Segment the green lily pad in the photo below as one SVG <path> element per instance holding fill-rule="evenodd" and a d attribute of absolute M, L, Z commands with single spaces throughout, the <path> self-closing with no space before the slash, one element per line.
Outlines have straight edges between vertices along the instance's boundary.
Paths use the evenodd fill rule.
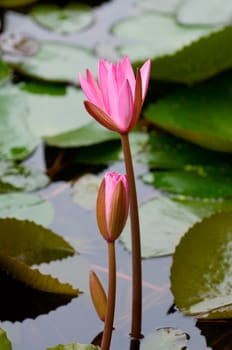
<path fill-rule="evenodd" d="M 32 191 L 37 190 L 43 188 L 49 184 L 49 178 L 42 172 L 17 163 L 14 163 L 7 161 L 0 160 L 0 193 L 5 193 L 15 191 Z"/>
<path fill-rule="evenodd" d="M 183 1 L 184 0 L 168 0 L 164 1 L 160 0 L 142 0 L 144 1 L 139 1 L 136 5 L 136 9 L 138 8 L 144 11 L 150 11 L 152 10 L 164 13 L 173 14 L 175 14 L 177 10 Z"/>
<path fill-rule="evenodd" d="M 39 0 L 0 0 L 0 6 L 3 7 L 8 8 L 24 6 L 30 4 L 34 3 Z"/>
<path fill-rule="evenodd" d="M 232 3 L 225 0 L 206 0 L 203 2 L 199 0 L 189 0 L 182 3 L 178 10 L 177 17 L 178 21 L 183 24 L 195 25 L 222 24 L 232 24 Z"/>
<path fill-rule="evenodd" d="M 144 113 L 147 120 L 175 135 L 207 148 L 219 151 L 232 152 L 232 126 L 231 119 L 232 107 L 231 100 L 232 96 L 231 83 L 231 74 L 229 73 L 207 83 L 201 84 L 188 89 L 184 89 L 174 94 L 168 96 L 160 100 L 154 104 L 150 104 Z"/>
<path fill-rule="evenodd" d="M 54 216 L 54 209 L 52 203 L 36 195 L 27 193 L 10 193 L 6 194 L 0 194 L 0 218 L 8 218 L 12 217 L 21 220 L 29 220 L 46 227 L 52 223 Z"/>
<path fill-rule="evenodd" d="M 94 121 L 90 121 L 89 123 L 77 129 L 73 130 L 53 136 L 48 137 L 44 137 L 44 140 L 48 145 L 53 146 L 64 148 L 87 146 L 107 141 L 111 140 L 115 140 L 119 139 L 118 133 L 109 130 L 105 128 L 99 124 Z"/>
<path fill-rule="evenodd" d="M 38 144 L 38 140 L 31 132 L 27 123 L 27 119 L 28 113 L 26 101 L 22 92 L 9 85 L 10 86 L 5 86 L 0 89 L 0 157 L 4 159 L 13 160 L 22 160 L 29 156 L 36 148 Z"/>
<path fill-rule="evenodd" d="M 102 178 L 96 175 L 92 174 L 85 174 L 77 180 L 72 188 L 72 199 L 74 203 L 79 205 L 85 209 L 89 210 L 93 210 L 95 208 L 96 204 L 97 195 L 102 179 Z"/>
<path fill-rule="evenodd" d="M 205 149 L 199 146 L 184 140 L 168 133 L 161 133 L 151 132 L 147 141 L 143 147 L 143 151 L 137 160 L 148 165 L 151 169 L 185 169 L 187 170 L 194 166 L 212 166 L 216 168 L 223 168 L 227 167 L 231 160 L 230 154 L 226 153 L 220 153 L 210 150 Z"/>
<path fill-rule="evenodd" d="M 63 7 L 60 7 L 54 4 L 43 4 L 33 7 L 30 13 L 33 18 L 37 23 L 46 28 L 57 32 L 66 34 L 83 30 L 86 27 L 90 25 L 93 21 L 93 13 L 91 12 L 91 8 L 84 4 L 70 3 Z"/>
<path fill-rule="evenodd" d="M 0 84 L 4 83 L 8 80 L 10 80 L 12 73 L 12 71 L 10 67 L 7 63 L 0 59 Z"/>
<path fill-rule="evenodd" d="M 23 221 L 12 218 L 0 218 L 0 251 L 2 251 L 8 255 L 16 258 L 30 265 L 35 264 L 39 264 L 43 262 L 47 262 L 58 259 L 61 259 L 75 254 L 74 248 L 60 236 L 48 229 L 30 221 Z"/>
<path fill-rule="evenodd" d="M 14 257 L 9 256 L 4 253 L 0 250 L 0 264 L 1 268 L 11 274 L 13 277 L 22 282 L 29 287 L 44 292 L 49 293 L 60 294 L 64 295 L 77 296 L 79 291 L 73 288 L 70 284 L 66 283 L 61 283 L 58 279 L 53 277 L 50 275 L 45 275 L 41 274 L 39 270 L 30 268 L 28 265 Z"/>
<path fill-rule="evenodd" d="M 62 85 L 57 85 L 38 82 L 36 83 L 23 83 L 19 85 L 20 90 L 22 90 L 25 96 L 29 108 L 28 117 L 28 124 L 33 133 L 38 137 L 52 136 L 67 132 L 71 130 L 79 128 L 89 123 L 91 119 L 84 107 L 83 101 L 85 100 L 82 90 L 71 86 L 67 87 Z"/>
<path fill-rule="evenodd" d="M 78 73 L 83 71 L 87 68 L 93 72 L 97 72 L 98 59 L 88 50 L 74 45 L 54 42 L 40 42 L 40 48 L 36 54 L 14 65 L 15 69 L 19 71 L 21 74 L 41 80 L 54 82 L 79 84 Z"/>
<path fill-rule="evenodd" d="M 125 19 L 116 24 L 112 29 L 113 35 L 127 40 L 126 46 L 120 47 L 119 51 L 121 55 L 128 55 L 132 61 L 143 61 L 149 57 L 154 60 L 157 57 L 173 54 L 184 47 L 199 39 L 200 37 L 209 35 L 213 31 L 212 27 L 206 28 L 181 26 L 177 24 L 175 18 L 164 14 L 151 11 L 138 16 L 132 16 Z M 132 44 L 128 43 L 129 39 Z M 152 72 L 154 74 L 154 66 Z"/>
<path fill-rule="evenodd" d="M 75 343 L 71 343 L 73 344 L 63 345 L 60 344 L 55 347 L 51 348 L 47 348 L 47 350 L 100 350 L 100 347 L 90 344 L 85 344 Z"/>
<path fill-rule="evenodd" d="M 186 166 L 185 170 L 167 171 L 158 171 L 150 172 L 142 176 L 142 179 L 145 183 L 150 184 L 159 189 L 170 193 L 192 197 L 207 198 L 224 198 L 232 196 L 232 167 L 228 166 L 224 168 L 219 168 L 216 166 L 209 167 L 205 166 Z"/>
<path fill-rule="evenodd" d="M 176 248 L 171 269 L 171 289 L 174 296 L 175 303 L 182 312 L 187 315 L 195 315 L 199 318 L 215 319 L 220 318 L 232 318 L 232 312 L 231 280 L 232 266 L 231 244 L 232 238 L 232 211 L 225 213 L 218 213 L 194 225 L 184 236 Z"/>
<path fill-rule="evenodd" d="M 0 338 L 1 350 L 12 350 L 11 342 L 9 340 L 7 336 L 7 334 L 1 327 L 0 330 Z"/>
<path fill-rule="evenodd" d="M 149 258 L 158 256 L 169 255 L 173 253 L 180 239 L 191 226 L 202 219 L 216 212 L 225 211 L 230 211 L 232 208 L 232 200 L 204 200 L 194 199 L 190 200 L 186 199 L 173 199 L 166 197 L 158 197 L 143 203 L 139 208 L 141 229 L 141 250 L 143 258 Z M 131 251 L 130 225 L 128 221 L 124 230 L 120 238 L 121 243 L 125 246 L 128 251 Z"/>
<path fill-rule="evenodd" d="M 189 337 L 187 334 L 180 330 L 176 328 L 166 327 L 167 328 L 163 328 L 157 329 L 154 333 L 147 335 L 143 341 L 142 341 L 140 349 L 143 350 L 165 350 L 169 349 L 178 350 L 187 350 L 188 348 L 187 346 Z"/>

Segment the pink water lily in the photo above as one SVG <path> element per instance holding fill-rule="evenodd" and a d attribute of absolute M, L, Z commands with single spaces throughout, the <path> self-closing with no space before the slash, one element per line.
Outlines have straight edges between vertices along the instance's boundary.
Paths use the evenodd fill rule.
<path fill-rule="evenodd" d="M 94 78 L 90 71 L 86 69 L 86 79 L 79 73 L 79 78 L 80 84 L 88 100 L 84 101 L 85 107 L 89 114 L 97 120 L 102 125 L 111 130 L 124 134 L 131 130 L 137 122 L 140 115 L 143 103 L 147 92 L 151 66 L 151 61 L 147 60 L 140 69 L 137 69 L 137 74 L 135 75 L 129 59 L 127 55 L 124 59 L 116 64 L 110 63 L 106 60 L 100 60 L 98 68 L 98 83 Z"/>
<path fill-rule="evenodd" d="M 125 175 L 114 172 L 107 172 L 105 175 L 98 192 L 96 210 L 98 226 L 101 233 L 105 240 L 112 242 L 116 240 L 121 233 L 125 225 L 127 219 L 128 213 L 129 202 L 128 191 L 128 184 L 127 179 Z"/>

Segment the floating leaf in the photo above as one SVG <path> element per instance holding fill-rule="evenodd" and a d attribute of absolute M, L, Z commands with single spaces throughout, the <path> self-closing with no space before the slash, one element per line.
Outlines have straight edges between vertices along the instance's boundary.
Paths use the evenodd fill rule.
<path fill-rule="evenodd" d="M 73 344 L 63 345 L 56 345 L 58 346 L 51 348 L 46 349 L 48 350 L 100 350 L 100 347 L 90 344 L 85 344 L 75 343 L 71 343 Z"/>
<path fill-rule="evenodd" d="M 194 166 L 212 166 L 218 168 L 225 168 L 230 164 L 231 158 L 230 154 L 226 153 L 221 153 L 205 149 L 199 146 L 167 133 L 159 133 L 151 132 L 147 141 L 139 158 L 137 157 L 138 161 L 147 164 L 154 169 L 190 169 Z"/>
<path fill-rule="evenodd" d="M 214 213 L 220 211 L 228 211 L 232 209 L 232 201 L 230 200 L 221 201 L 211 200 L 189 200 L 173 199 L 165 197 L 158 197 L 143 203 L 140 207 L 141 237 L 141 243 L 142 257 L 145 258 L 172 254 L 180 239 L 189 228 L 195 223 L 199 221 L 203 218 L 209 216 Z M 120 240 L 124 245 L 128 251 L 131 251 L 130 230 L 128 222 L 121 236 L 120 235 Z"/>
<path fill-rule="evenodd" d="M 8 80 L 10 80 L 12 72 L 10 67 L 7 63 L 0 59 L 0 84 L 4 83 Z M 1 46 L 1 40 L 0 42 L 0 48 Z"/>
<path fill-rule="evenodd" d="M 119 51 L 121 55 L 128 55 L 132 61 L 143 61 L 149 57 L 154 60 L 157 57 L 163 56 L 167 54 L 173 54 L 184 47 L 199 39 L 200 37 L 208 35 L 213 30 L 212 27 L 206 28 L 181 26 L 177 24 L 174 17 L 169 16 L 151 11 L 138 16 L 132 16 L 122 20 L 112 28 L 112 32 L 116 36 L 127 40 L 126 46 L 120 47 Z M 152 76 L 154 76 L 156 68 L 152 65 Z M 127 44 L 129 39 L 132 44 Z"/>
<path fill-rule="evenodd" d="M 83 30 L 86 27 L 92 23 L 93 19 L 93 14 L 88 6 L 83 4 L 70 3 L 63 7 L 60 7 L 54 4 L 43 4 L 33 7 L 30 13 L 34 19 L 36 21 L 42 26 L 49 29 L 57 32 L 66 34 Z"/>
<path fill-rule="evenodd" d="M 189 337 L 187 334 L 180 330 L 176 328 L 166 327 L 167 328 L 163 328 L 157 329 L 154 333 L 147 335 L 143 341 L 142 341 L 140 349 L 143 350 L 165 350 L 169 349 L 178 350 L 186 350 L 188 349 L 187 345 Z"/>
<path fill-rule="evenodd" d="M 22 160 L 29 156 L 35 149 L 38 144 L 38 139 L 33 135 L 29 129 L 27 122 L 27 116 L 28 114 L 26 101 L 24 97 L 23 93 L 11 86 L 5 86 L 0 89 L 0 154 L 1 158 L 12 160 Z"/>
<path fill-rule="evenodd" d="M 168 0 L 164 1 L 160 0 L 142 0 L 144 1 L 140 1 L 136 4 L 136 8 L 138 8 L 142 10 L 147 10 L 151 11 L 152 10 L 156 11 L 170 14 L 174 14 L 179 7 L 183 1 L 184 0 Z"/>
<path fill-rule="evenodd" d="M 218 213 L 194 225 L 184 236 L 176 248 L 173 258 L 173 263 L 171 269 L 171 289 L 177 306 L 185 315 L 195 315 L 199 318 L 215 319 L 220 318 L 232 318 L 232 312 L 231 282 L 232 264 L 231 246 L 232 238 L 232 211 L 225 213 Z"/>
<path fill-rule="evenodd" d="M 48 262 L 52 260 L 61 259 L 73 255 L 75 251 L 72 246 L 61 237 L 50 230 L 30 221 L 22 221 L 15 219 L 0 219 L 0 251 L 2 251 L 6 254 L 15 257 L 28 264 L 39 264 L 42 262 Z"/>
<path fill-rule="evenodd" d="M 118 134 L 103 127 L 99 124 L 94 121 L 90 121 L 88 124 L 81 127 L 75 130 L 71 130 L 71 131 L 56 135 L 56 136 L 45 137 L 44 140 L 48 145 L 53 146 L 65 148 L 87 146 L 107 141 L 111 140 L 120 139 Z"/>
<path fill-rule="evenodd" d="M 47 83 L 38 82 L 36 83 L 22 83 L 19 87 L 23 92 L 26 98 L 29 110 L 28 117 L 28 123 L 30 128 L 36 136 L 41 137 L 57 135 L 75 129 L 79 128 L 89 123 L 91 119 L 85 110 L 83 102 L 85 98 L 82 90 L 70 86 L 66 87 L 62 85 L 47 84 Z"/>
<path fill-rule="evenodd" d="M 27 5 L 35 2 L 39 0 L 0 0 L 0 6 L 3 7 L 9 8 L 14 7 L 18 7 Z"/>
<path fill-rule="evenodd" d="M 232 24 L 232 3 L 225 0 L 206 0 L 203 2 L 199 0 L 189 0 L 183 2 L 179 8 L 177 14 L 177 18 L 180 23 L 184 24 L 193 25 L 226 24 Z"/>
<path fill-rule="evenodd" d="M 25 220 L 25 219 L 36 222 L 36 223 L 45 227 L 52 223 L 54 215 L 54 210 L 53 205 L 49 202 L 38 196 L 33 194 L 23 193 L 11 193 L 7 194 L 0 194 L 0 217 L 3 218 L 11 217 L 16 218 L 20 220 Z"/>
<path fill-rule="evenodd" d="M 85 175 L 78 179 L 75 183 L 72 189 L 72 198 L 73 202 L 79 205 L 85 209 L 93 210 L 95 208 L 96 204 L 97 195 L 99 187 L 102 180 L 100 177 L 92 174 L 85 174 Z"/>
<path fill-rule="evenodd" d="M 227 75 L 223 75 L 207 83 L 201 84 L 188 89 L 184 89 L 178 92 L 168 96 L 160 100 L 155 104 L 150 104 L 145 112 L 145 118 L 156 125 L 176 135 L 207 148 L 219 151 L 232 152 L 232 125 L 231 121 L 232 107 L 231 100 L 232 96 L 231 83 L 231 75 L 229 72 Z"/>
<path fill-rule="evenodd" d="M 43 188 L 48 185 L 49 181 L 48 177 L 43 173 L 39 171 L 20 164 L 7 161 L 0 160 L 0 193 L 5 193 L 15 191 L 32 191 Z"/>
<path fill-rule="evenodd" d="M 40 42 L 40 48 L 37 54 L 22 61 L 17 64 L 14 64 L 16 70 L 25 75 L 31 77 L 41 80 L 54 82 L 58 82 L 79 84 L 78 76 L 78 72 L 84 72 L 87 67 L 90 71 L 97 72 L 97 67 L 98 59 L 88 50 L 74 45 L 54 42 Z"/>
<path fill-rule="evenodd" d="M 66 284 L 62 283 L 56 278 L 54 278 L 50 275 L 45 275 L 41 274 L 39 270 L 30 268 L 27 264 L 14 257 L 11 257 L 0 251 L 0 264 L 1 268 L 11 274 L 15 278 L 19 280 L 28 286 L 34 289 L 48 293 L 60 294 L 73 296 L 77 296 L 78 290 L 74 289 L 70 284 Z"/>
<path fill-rule="evenodd" d="M 164 191 L 175 194 L 193 197 L 206 198 L 215 198 L 232 197 L 232 167 L 228 166 L 224 168 L 213 166 L 209 167 L 205 166 L 186 166 L 185 170 L 169 171 L 158 171 L 150 172 L 142 176 L 144 182 Z"/>
<path fill-rule="evenodd" d="M 6 332 L 2 329 L 0 327 L 0 338 L 1 350 L 12 350 L 11 342 L 8 340 Z"/>

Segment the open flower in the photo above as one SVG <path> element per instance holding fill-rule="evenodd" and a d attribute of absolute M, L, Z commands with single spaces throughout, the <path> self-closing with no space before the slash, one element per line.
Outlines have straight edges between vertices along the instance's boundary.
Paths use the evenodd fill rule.
<path fill-rule="evenodd" d="M 137 70 L 136 78 L 131 63 L 127 55 L 124 59 L 116 64 L 110 63 L 106 60 L 100 60 L 98 68 L 98 83 L 94 78 L 90 71 L 86 69 L 86 80 L 80 73 L 79 76 L 80 84 L 88 100 L 84 102 L 87 112 L 93 117 L 102 125 L 111 130 L 124 134 L 129 132 L 136 124 L 140 115 L 143 103 L 147 92 L 149 79 L 150 75 L 151 61 L 147 60 L 141 68 Z"/>
<path fill-rule="evenodd" d="M 98 226 L 101 233 L 105 240 L 109 242 L 114 242 L 118 237 L 121 233 L 125 225 L 127 219 L 128 213 L 129 202 L 128 193 L 128 184 L 126 176 L 115 172 L 109 172 L 105 174 L 105 175 L 98 192 L 96 210 Z"/>

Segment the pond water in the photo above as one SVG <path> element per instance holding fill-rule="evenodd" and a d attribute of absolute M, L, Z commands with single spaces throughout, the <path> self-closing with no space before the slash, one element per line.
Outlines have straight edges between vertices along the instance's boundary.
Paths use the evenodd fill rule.
<path fill-rule="evenodd" d="M 71 200 L 72 192 L 72 183 L 71 179 L 75 177 L 75 169 L 72 169 L 71 174 L 58 174 L 54 181 L 46 188 L 37 192 L 41 196 L 51 202 L 54 208 L 54 218 L 50 228 L 55 232 L 67 239 L 78 251 L 78 255 L 59 261 L 40 265 L 40 270 L 57 277 L 64 282 L 68 282 L 80 289 L 83 293 L 66 304 L 48 312 L 40 312 L 42 305 L 37 305 L 37 317 L 30 317 L 32 305 L 36 303 L 32 296 L 20 294 L 20 286 L 13 285 L 7 300 L 3 300 L 5 317 L 1 320 L 0 325 L 7 333 L 8 337 L 12 343 L 13 350 L 44 350 L 60 343 L 67 344 L 77 341 L 81 343 L 90 343 L 103 329 L 103 324 L 99 321 L 91 302 L 88 290 L 88 272 L 93 269 L 107 286 L 107 253 L 105 244 L 98 232 L 94 210 L 86 210 Z M 142 328 L 144 336 L 161 327 L 176 327 L 189 334 L 189 350 L 204 350 L 209 349 L 205 336 L 201 334 L 200 328 L 196 326 L 196 319 L 192 317 L 186 317 L 173 306 L 173 297 L 170 291 L 170 268 L 172 260 L 171 256 L 142 260 L 143 282 L 143 319 Z M 109 30 L 113 23 L 127 15 L 131 10 L 132 0 L 115 0 L 99 6 L 95 12 L 96 18 L 96 23 L 80 33 L 63 36 L 49 31 L 35 24 L 25 15 L 16 11 L 7 11 L 4 15 L 4 32 L 17 31 L 30 34 L 43 40 L 55 40 L 79 44 L 91 49 L 100 43 L 103 51 L 105 46 L 109 48 L 113 41 L 117 43 L 118 38 L 112 38 Z M 131 254 L 117 241 L 117 299 L 115 319 L 111 350 L 124 349 L 130 349 L 130 344 L 131 276 Z M 54 151 L 55 157 L 49 161 L 54 162 L 59 151 L 50 149 L 41 144 L 36 151 L 25 163 L 33 167 L 46 171 L 48 160 L 48 153 Z M 147 186 L 138 179 L 138 192 L 139 202 L 152 195 L 154 191 L 151 187 Z M 10 307 L 13 298 L 16 309 L 18 303 L 24 311 L 20 317 L 24 320 L 18 320 L 14 313 L 14 309 L 10 311 L 8 316 L 7 311 Z M 123 164 L 119 162 L 111 165 L 110 169 L 117 170 L 123 170 Z M 135 170 L 137 176 L 145 171 L 142 165 L 136 165 Z M 76 175 L 81 171 L 76 169 Z M 82 173 L 90 171 L 83 169 Z"/>

